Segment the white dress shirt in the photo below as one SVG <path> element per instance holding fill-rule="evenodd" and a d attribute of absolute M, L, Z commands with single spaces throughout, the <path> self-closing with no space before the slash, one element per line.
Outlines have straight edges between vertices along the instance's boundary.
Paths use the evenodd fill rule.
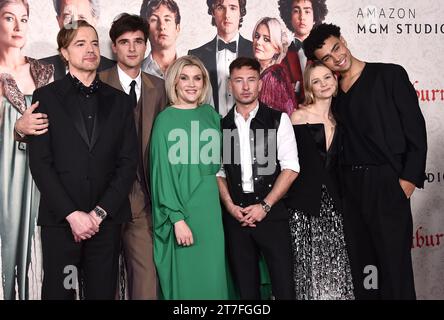
<path fill-rule="evenodd" d="M 229 66 L 237 57 L 239 49 L 239 32 L 230 42 L 236 41 L 237 52 L 234 53 L 227 49 L 218 50 L 218 41 L 220 40 L 226 43 L 228 43 L 218 36 L 217 35 L 216 44 L 216 55 L 217 77 L 218 86 L 219 108 L 219 113 L 223 117 L 227 114 L 234 104 L 235 103 L 234 99 L 228 89 L 229 70 Z"/>
<path fill-rule="evenodd" d="M 239 135 L 240 153 L 240 157 L 242 188 L 245 193 L 254 193 L 254 188 L 250 141 L 250 127 L 251 121 L 256 115 L 259 108 L 259 103 L 250 113 L 247 120 L 239 113 L 237 111 L 237 106 L 234 111 L 235 117 L 235 122 Z M 280 165 L 281 171 L 285 169 L 289 169 L 295 172 L 299 172 L 300 170 L 296 141 L 293 128 L 289 117 L 286 113 L 282 113 L 280 123 L 277 132 L 277 157 Z M 215 176 L 226 178 L 225 170 L 222 163 L 221 169 Z"/>
<path fill-rule="evenodd" d="M 137 81 L 136 82 L 135 90 L 136 92 L 137 101 L 139 101 L 141 94 L 141 74 L 140 70 L 138 76 L 134 79 L 133 79 L 129 76 L 117 65 L 118 75 L 120 83 L 125 93 L 129 95 L 131 87 L 130 85 L 133 80 Z"/>

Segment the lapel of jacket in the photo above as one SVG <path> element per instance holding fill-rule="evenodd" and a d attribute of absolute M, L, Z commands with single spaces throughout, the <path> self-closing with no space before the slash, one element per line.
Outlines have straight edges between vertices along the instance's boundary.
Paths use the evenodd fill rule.
<path fill-rule="evenodd" d="M 214 106 L 217 112 L 219 109 L 218 80 L 217 71 L 217 64 L 216 60 L 217 50 L 217 36 L 203 48 L 205 52 L 203 56 L 205 59 L 204 64 L 207 68 L 210 75 L 210 79 L 211 85 L 213 89 L 213 94 Z"/>
<path fill-rule="evenodd" d="M 98 109 L 97 114 L 95 118 L 93 130 L 91 140 L 90 149 L 88 150 L 92 151 L 102 131 L 109 114 L 114 105 L 115 101 L 110 93 L 109 88 L 104 82 L 100 82 L 99 88 L 96 94 L 98 95 Z"/>
<path fill-rule="evenodd" d="M 112 66 L 109 70 L 100 72 L 99 75 L 101 80 L 111 86 L 123 92 L 125 92 L 121 84 L 118 74 L 117 65 Z"/>
<path fill-rule="evenodd" d="M 58 91 L 61 105 L 65 110 L 71 120 L 72 120 L 75 127 L 79 134 L 86 144 L 90 147 L 90 143 L 87 132 L 83 117 L 79 108 L 78 105 L 77 91 L 68 75 L 60 80 L 59 90 Z"/>
<path fill-rule="evenodd" d="M 142 103 L 141 108 L 141 127 L 140 129 L 142 133 L 142 143 L 141 150 L 143 157 L 143 169 L 146 178 L 148 169 L 147 166 L 148 152 L 149 152 L 148 148 L 152 127 L 154 121 L 155 115 L 159 110 L 158 109 L 160 106 L 157 105 L 158 100 L 157 91 L 158 90 L 150 79 L 148 75 L 142 72 L 142 98 L 140 102 Z"/>

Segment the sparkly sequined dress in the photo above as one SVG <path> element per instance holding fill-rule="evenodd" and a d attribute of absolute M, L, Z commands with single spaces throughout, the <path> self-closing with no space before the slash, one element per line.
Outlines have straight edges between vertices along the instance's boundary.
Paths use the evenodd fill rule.
<path fill-rule="evenodd" d="M 290 224 L 294 256 L 294 276 L 296 295 L 297 300 L 323 300 L 354 299 L 350 266 L 345 244 L 338 186 L 335 167 L 337 159 L 338 131 L 336 130 L 330 148 L 326 151 L 325 133 L 323 124 L 307 124 L 294 126 L 298 149 L 301 172 L 289 192 L 286 201 L 290 216 Z"/>

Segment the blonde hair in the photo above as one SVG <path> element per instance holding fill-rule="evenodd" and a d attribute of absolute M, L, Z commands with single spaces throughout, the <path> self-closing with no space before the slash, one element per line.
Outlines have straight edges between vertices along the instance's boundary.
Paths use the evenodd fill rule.
<path fill-rule="evenodd" d="M 258 28 L 261 24 L 268 28 L 270 35 L 271 44 L 276 47 L 279 53 L 275 55 L 272 59 L 273 64 L 280 63 L 285 57 L 288 50 L 289 42 L 287 34 L 279 20 L 275 18 L 267 17 L 262 17 L 256 24 L 253 30 L 252 37 L 254 39 Z"/>
<path fill-rule="evenodd" d="M 328 69 L 321 61 L 317 60 L 314 61 L 310 63 L 307 63 L 306 67 L 304 71 L 303 80 L 304 91 L 305 97 L 303 104 L 304 105 L 306 106 L 314 103 L 315 102 L 315 98 L 313 93 L 311 79 L 311 74 L 314 69 L 321 66 Z M 336 96 L 338 89 L 338 85 L 336 85 L 336 90 L 333 96 Z M 330 69 L 330 71 L 334 77 L 335 76 L 333 72 Z"/>
<path fill-rule="evenodd" d="M 170 104 L 175 104 L 178 102 L 178 98 L 176 88 L 180 75 L 185 66 L 196 66 L 201 70 L 203 78 L 203 88 L 198 100 L 198 105 L 202 104 L 207 100 L 209 91 L 210 84 L 209 75 L 207 70 L 199 58 L 191 55 L 187 55 L 179 58 L 168 68 L 165 79 L 165 83 L 166 93 Z"/>

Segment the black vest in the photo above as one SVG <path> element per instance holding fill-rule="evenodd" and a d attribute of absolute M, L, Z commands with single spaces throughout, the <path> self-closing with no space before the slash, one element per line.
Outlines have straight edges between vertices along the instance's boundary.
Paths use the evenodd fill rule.
<path fill-rule="evenodd" d="M 258 203 L 268 195 L 281 171 L 277 156 L 277 131 L 279 127 L 282 113 L 270 108 L 264 104 L 260 104 L 256 115 L 252 120 L 250 126 L 250 142 L 252 157 L 252 166 L 254 189 L 254 194 Z M 227 183 L 231 198 L 236 205 L 243 206 L 242 202 L 243 196 L 240 159 L 240 148 L 239 137 L 234 119 L 235 115 L 234 112 L 235 108 L 234 106 L 222 121 L 223 137 L 223 160 Z M 273 219 L 282 218 L 287 218 L 286 213 L 276 214 L 272 215 Z"/>

